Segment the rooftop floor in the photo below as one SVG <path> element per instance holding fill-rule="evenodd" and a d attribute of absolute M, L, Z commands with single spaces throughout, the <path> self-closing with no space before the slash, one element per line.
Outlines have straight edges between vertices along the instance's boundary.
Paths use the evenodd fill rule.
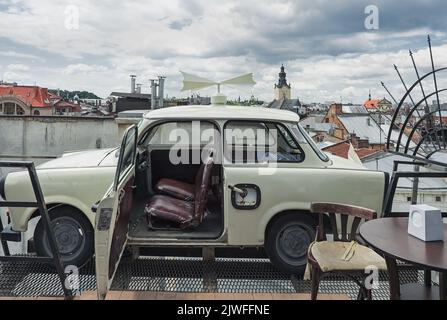
<path fill-rule="evenodd" d="M 122 262 L 119 267 L 108 298 L 125 300 L 132 299 L 244 299 L 288 299 L 305 300 L 310 298 L 309 294 L 311 286 L 310 281 L 304 281 L 294 276 L 290 276 L 276 271 L 267 259 L 217 258 L 214 263 L 207 263 L 198 258 L 160 257 L 142 257 L 132 262 Z M 35 299 L 62 298 L 63 293 L 56 272 L 47 266 L 33 263 L 2 262 L 0 266 L 0 297 L 21 299 L 26 298 Z M 357 298 L 358 288 L 354 283 L 338 278 L 329 278 L 321 283 L 319 299 L 353 299 Z M 80 285 L 77 299 L 96 299 L 96 283 L 93 263 L 80 270 Z M 373 298 L 377 300 L 385 300 L 389 299 L 388 277 L 386 273 L 381 273 L 379 288 L 373 291 Z M 400 274 L 402 283 L 419 282 L 424 281 L 417 271 L 407 270 Z"/>

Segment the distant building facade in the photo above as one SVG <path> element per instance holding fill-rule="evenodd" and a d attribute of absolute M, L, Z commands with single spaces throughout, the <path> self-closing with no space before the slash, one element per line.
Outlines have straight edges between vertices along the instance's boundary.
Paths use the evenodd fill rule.
<path fill-rule="evenodd" d="M 381 99 L 372 99 L 370 93 L 368 100 L 365 101 L 363 105 L 370 113 L 378 113 L 376 112 L 385 113 L 392 113 L 393 111 L 393 107 L 391 102 L 385 98 Z"/>
<path fill-rule="evenodd" d="M 112 92 L 109 97 L 108 102 L 109 112 L 113 113 L 117 113 L 132 110 L 151 110 L 151 94 L 133 93 L 116 92 Z"/>
<path fill-rule="evenodd" d="M 335 126 L 331 133 L 336 138 L 347 141 L 352 145 L 358 156 L 361 159 L 380 150 L 384 150 L 386 141 L 387 134 L 383 130 L 379 124 L 374 120 L 372 116 L 367 110 L 365 106 L 359 105 L 343 105 L 338 103 L 334 103 L 330 107 L 323 119 L 323 123 L 332 124 Z"/>
<path fill-rule="evenodd" d="M 56 94 L 49 92 L 49 98 L 53 106 L 53 114 L 55 115 L 68 116 L 80 116 L 81 114 L 81 107 L 78 100 L 73 102 L 69 101 Z"/>
<path fill-rule="evenodd" d="M 0 115 L 33 115 L 37 116 L 42 115 L 53 115 L 53 108 L 47 88 L 43 88 L 36 86 L 22 86 L 15 84 L 0 84 Z"/>

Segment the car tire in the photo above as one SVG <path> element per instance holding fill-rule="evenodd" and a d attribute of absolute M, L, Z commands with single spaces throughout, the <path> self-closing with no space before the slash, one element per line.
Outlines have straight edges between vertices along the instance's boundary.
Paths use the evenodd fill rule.
<path fill-rule="evenodd" d="M 303 214 L 294 213 L 281 216 L 272 223 L 267 232 L 265 243 L 265 250 L 270 260 L 275 267 L 281 271 L 289 274 L 302 275 L 306 269 L 308 248 L 315 238 L 316 222 L 310 217 Z"/>
<path fill-rule="evenodd" d="M 94 231 L 89 220 L 79 211 L 74 208 L 66 206 L 60 206 L 50 210 L 49 213 L 62 261 L 65 266 L 72 265 L 80 268 L 86 264 L 92 258 L 94 251 Z M 34 245 L 38 256 L 52 256 L 52 255 L 43 221 L 40 219 L 36 227 L 34 234 Z"/>

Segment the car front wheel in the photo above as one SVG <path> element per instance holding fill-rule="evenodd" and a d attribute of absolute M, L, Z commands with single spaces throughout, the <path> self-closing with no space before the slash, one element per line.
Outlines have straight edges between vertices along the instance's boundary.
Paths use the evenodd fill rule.
<path fill-rule="evenodd" d="M 277 218 L 269 228 L 266 235 L 265 248 L 268 257 L 276 268 L 286 273 L 293 274 L 303 274 L 305 270 L 307 262 L 307 256 L 309 245 L 315 240 L 315 231 L 316 225 L 314 220 L 309 217 L 302 214 L 288 214 Z"/>
<path fill-rule="evenodd" d="M 52 226 L 61 258 L 65 266 L 73 265 L 79 268 L 86 264 L 90 260 L 93 255 L 94 249 L 94 232 L 89 220 L 80 212 L 73 208 L 62 206 L 53 209 L 49 211 Z M 34 242 L 36 251 L 39 256 L 52 256 L 48 238 L 42 219 L 40 219 L 36 227 L 34 234 Z"/>

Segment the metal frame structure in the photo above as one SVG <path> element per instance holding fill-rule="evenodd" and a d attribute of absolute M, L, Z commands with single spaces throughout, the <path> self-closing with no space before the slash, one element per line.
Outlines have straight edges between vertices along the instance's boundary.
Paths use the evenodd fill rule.
<path fill-rule="evenodd" d="M 390 127 L 387 138 L 386 149 L 387 152 L 408 158 L 408 161 L 401 160 L 394 162 L 393 171 L 384 201 L 383 210 L 383 216 L 388 217 L 392 215 L 392 208 L 395 192 L 400 178 L 413 178 L 413 186 L 412 203 L 416 204 L 418 189 L 419 178 L 447 178 L 447 164 L 431 159 L 432 155 L 441 150 L 447 150 L 447 126 L 442 122 L 441 106 L 439 94 L 443 92 L 447 92 L 447 88 L 438 88 L 438 74 L 443 71 L 447 71 L 447 67 L 435 69 L 430 36 L 427 37 L 430 56 L 431 67 L 431 71 L 421 77 L 412 52 L 410 49 L 409 53 L 417 79 L 410 87 L 406 84 L 397 66 L 393 66 L 406 92 L 398 103 L 394 97 L 382 81 L 381 84 L 397 106 L 391 121 Z M 398 117 L 407 99 L 411 102 L 411 107 L 403 123 L 398 122 Z M 429 94 L 423 84 L 423 80 L 431 78 L 433 76 L 434 91 Z M 427 167 L 429 166 L 436 166 L 444 168 L 446 170 L 434 172 L 420 171 L 420 167 Z M 436 95 L 437 108 L 434 110 L 430 110 L 428 99 Z M 400 165 L 414 165 L 414 171 L 398 171 Z M 417 88 L 419 88 L 423 98 L 416 102 L 413 97 Z M 392 141 L 392 130 L 399 129 L 399 135 L 397 141 Z M 416 112 L 419 119 L 412 124 L 410 120 Z M 415 143 L 415 146 L 411 147 L 411 142 Z M 410 129 L 409 136 L 405 133 Z M 404 135 L 408 141 L 403 141 Z M 437 124 L 436 117 L 440 118 Z"/>
<path fill-rule="evenodd" d="M 393 172 L 384 201 L 383 212 L 384 212 L 383 217 L 388 217 L 392 216 L 392 208 L 395 192 L 397 188 L 398 182 L 400 178 L 414 178 L 414 181 L 418 181 L 419 178 L 447 178 L 447 171 L 431 172 L 420 172 L 418 167 L 425 167 L 431 165 L 425 162 L 411 161 L 395 161 L 394 163 Z M 399 165 L 414 165 L 418 169 L 414 171 L 398 171 Z M 412 198 L 417 198 L 417 182 L 416 184 L 416 188 L 413 189 L 414 193 Z M 442 165 L 447 168 L 447 163 Z"/>
<path fill-rule="evenodd" d="M 0 201 L 0 207 L 11 207 L 34 208 L 38 209 L 46 231 L 50 248 L 52 253 L 52 257 L 22 256 L 11 256 L 7 242 L 9 241 L 0 236 L 0 241 L 4 252 L 4 256 L 0 256 L 0 262 L 4 261 L 15 262 L 35 262 L 54 265 L 58 274 L 61 283 L 65 298 L 69 299 L 73 297 L 72 290 L 65 286 L 66 276 L 64 270 L 64 265 L 58 250 L 55 236 L 51 227 L 51 222 L 45 202 L 34 164 L 33 162 L 21 161 L 0 161 L 0 167 L 15 168 L 26 168 L 29 174 L 36 201 L 37 202 Z M 0 233 L 4 231 L 4 227 L 0 218 Z"/>
<path fill-rule="evenodd" d="M 412 63 L 417 79 L 410 87 L 406 84 L 397 66 L 393 65 L 405 91 L 405 93 L 399 103 L 394 97 L 383 82 L 381 84 L 385 89 L 397 106 L 391 122 L 390 129 L 388 133 L 386 147 L 387 151 L 410 157 L 416 160 L 428 160 L 432 155 L 438 151 L 447 149 L 447 125 L 443 123 L 442 119 L 441 106 L 439 94 L 447 91 L 447 88 L 438 88 L 438 77 L 440 72 L 447 71 L 447 67 L 435 68 L 430 36 L 428 36 L 428 44 L 430 56 L 431 67 L 431 71 L 422 76 L 419 73 L 412 51 L 409 51 Z M 412 107 L 406 116 L 405 120 L 402 124 L 397 121 L 399 115 L 407 99 L 411 102 Z M 430 79 L 428 78 L 433 77 L 434 91 L 428 94 L 423 84 L 423 80 Z M 436 109 L 431 111 L 427 100 L 435 95 L 436 99 Z M 393 129 L 400 129 L 398 138 L 393 147 L 391 138 Z M 416 88 L 420 89 L 423 98 L 416 102 L 413 97 Z M 419 119 L 410 127 L 411 119 L 416 112 Z M 406 143 L 401 139 L 406 136 L 405 131 L 410 128 L 412 132 L 408 135 Z M 415 142 L 417 147 L 411 148 L 411 142 Z"/>

